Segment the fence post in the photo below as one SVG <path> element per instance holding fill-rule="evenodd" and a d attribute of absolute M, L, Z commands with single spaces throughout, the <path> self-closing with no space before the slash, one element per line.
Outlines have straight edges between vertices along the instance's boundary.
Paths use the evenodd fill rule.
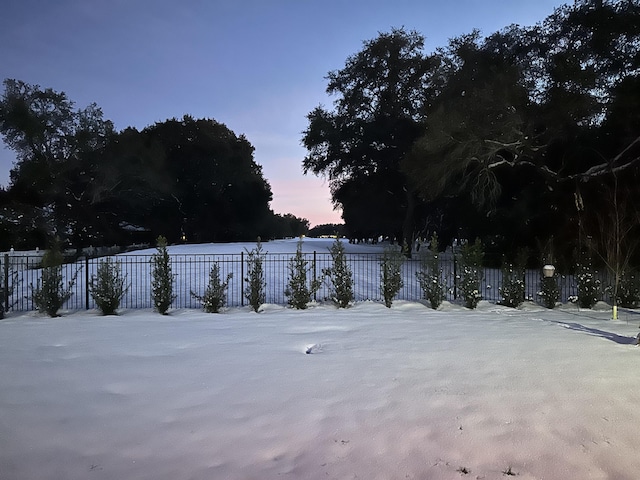
<path fill-rule="evenodd" d="M 316 272 L 316 252 L 314 249 L 313 254 L 313 265 L 312 263 L 313 271 L 313 276 L 312 280 L 314 283 L 317 277 Z M 314 290 L 314 301 L 317 301 L 317 290 Z"/>
<path fill-rule="evenodd" d="M 4 286 L 3 290 L 4 294 L 3 296 L 4 310 L 6 313 L 9 309 L 9 256 L 7 252 L 4 255 L 4 282 L 3 280 Z"/>
<path fill-rule="evenodd" d="M 454 254 L 453 259 L 453 274 L 454 278 L 453 291 L 454 300 L 458 299 L 457 298 L 457 286 L 458 282 L 457 273 L 457 258 Z"/>
<path fill-rule="evenodd" d="M 244 286 L 244 253 L 242 250 L 240 253 L 241 268 L 240 295 L 240 305 L 244 307 L 244 298 L 243 294 Z"/>
<path fill-rule="evenodd" d="M 85 257 L 85 300 L 86 310 L 90 309 L 89 308 L 89 261 L 88 257 L 89 256 Z"/>

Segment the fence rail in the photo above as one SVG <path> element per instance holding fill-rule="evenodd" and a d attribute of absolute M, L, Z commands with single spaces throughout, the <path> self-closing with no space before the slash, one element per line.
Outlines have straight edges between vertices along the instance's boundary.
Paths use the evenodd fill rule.
<path fill-rule="evenodd" d="M 202 295 L 208 283 L 210 271 L 214 263 L 218 264 L 221 278 L 225 279 L 228 274 L 232 274 L 227 293 L 227 306 L 233 307 L 246 305 L 244 293 L 247 255 L 241 254 L 192 254 L 170 255 L 174 282 L 175 299 L 171 308 L 201 308 L 200 303 L 191 293 Z M 41 281 L 41 257 L 15 256 L 5 254 L 0 260 L 4 274 L 2 283 L 4 296 L 2 300 L 5 310 L 26 311 L 35 309 L 32 298 L 32 288 Z M 110 257 L 119 262 L 129 288 L 121 302 L 121 309 L 153 308 L 150 285 L 151 274 L 150 255 L 121 254 Z M 354 301 L 381 301 L 380 284 L 380 264 L 381 254 L 346 254 L 347 261 L 353 273 Z M 103 257 L 82 259 L 62 266 L 65 284 L 75 277 L 72 289 L 73 294 L 63 307 L 67 310 L 96 309 L 88 287 Z M 294 254 L 277 254 L 267 253 L 264 258 L 267 303 L 286 304 L 285 290 L 289 279 L 289 263 Z M 424 297 L 415 273 L 421 270 L 421 259 L 408 259 L 402 264 L 403 287 L 395 299 L 417 301 Z M 446 294 L 447 300 L 454 302 L 460 299 L 457 257 L 441 260 L 441 266 L 447 286 Z M 481 289 L 483 299 L 496 303 L 500 301 L 501 273 L 500 269 L 485 269 Z M 310 269 L 309 278 L 323 277 L 323 270 L 331 267 L 333 262 L 329 253 L 313 253 L 304 254 Z M 540 275 L 539 270 L 527 270 L 525 274 L 525 299 L 539 301 Z M 576 285 L 572 276 L 560 276 L 558 281 L 563 303 L 576 294 Z M 326 277 L 315 296 L 318 301 L 330 299 L 331 284 Z M 602 276 L 603 286 L 607 280 Z"/>

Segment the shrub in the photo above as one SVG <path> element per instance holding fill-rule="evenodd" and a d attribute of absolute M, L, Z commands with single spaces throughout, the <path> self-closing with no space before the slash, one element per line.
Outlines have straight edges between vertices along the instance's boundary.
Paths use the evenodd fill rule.
<path fill-rule="evenodd" d="M 285 290 L 285 294 L 288 298 L 288 305 L 297 309 L 306 309 L 308 304 L 321 285 L 321 279 L 312 278 L 308 284 L 308 274 L 313 270 L 313 266 L 309 266 L 309 263 L 302 252 L 302 240 L 299 240 L 297 246 L 296 254 L 288 263 L 289 275 L 288 285 Z"/>
<path fill-rule="evenodd" d="M 640 303 L 640 279 L 634 271 L 624 271 L 621 276 L 618 286 L 617 295 L 617 305 L 626 308 L 636 308 Z"/>
<path fill-rule="evenodd" d="M 121 300 L 128 290 L 130 286 L 126 286 L 126 274 L 123 278 L 120 261 L 113 261 L 109 256 L 106 259 L 99 262 L 96 274 L 90 279 L 89 291 L 97 306 L 103 315 L 114 315 L 120 304 Z"/>
<path fill-rule="evenodd" d="M 484 256 L 484 250 L 480 240 L 476 239 L 475 244 L 465 243 L 462 248 L 461 253 L 462 272 L 460 278 L 460 288 L 466 308 L 475 309 L 482 298 L 480 291 L 483 274 L 482 264 Z"/>
<path fill-rule="evenodd" d="M 259 307 L 266 301 L 266 283 L 264 277 L 264 262 L 266 255 L 262 249 L 260 237 L 258 237 L 256 247 L 250 251 L 245 249 L 247 253 L 247 277 L 243 280 L 248 283 L 244 290 L 244 295 L 247 300 L 254 311 L 258 313 Z"/>
<path fill-rule="evenodd" d="M 63 257 L 60 251 L 60 246 L 58 241 L 56 240 L 50 249 L 43 255 L 42 262 L 42 270 L 41 277 L 37 282 L 36 286 L 30 285 L 32 292 L 32 300 L 37 310 L 41 313 L 45 313 L 51 317 L 58 317 L 58 312 L 64 304 L 72 295 L 72 290 L 79 270 L 77 270 L 65 286 L 62 269 L 62 265 Z"/>
<path fill-rule="evenodd" d="M 206 313 L 218 313 L 226 301 L 226 295 L 229 282 L 233 276 L 232 272 L 228 274 L 225 281 L 222 281 L 220 277 L 220 269 L 218 263 L 214 262 L 209 274 L 209 280 L 208 285 L 203 295 L 201 296 L 191 291 L 191 295 L 199 301 L 200 301 Z"/>
<path fill-rule="evenodd" d="M 442 277 L 442 270 L 439 265 L 438 246 L 437 235 L 434 235 L 431 240 L 430 247 L 431 251 L 422 255 L 421 264 L 421 269 L 415 273 L 420 286 L 423 292 L 424 298 L 430 302 L 431 308 L 436 309 L 441 305 L 445 298 L 446 285 Z"/>
<path fill-rule="evenodd" d="M 401 251 L 389 247 L 385 249 L 380 264 L 381 274 L 381 282 L 380 287 L 383 299 L 386 307 L 390 308 L 392 304 L 393 299 L 403 287 L 403 283 L 401 271 L 402 264 L 405 258 Z"/>
<path fill-rule="evenodd" d="M 0 319 L 3 319 L 5 314 L 5 304 L 7 310 L 11 308 L 13 304 L 9 304 L 11 298 L 12 298 L 15 286 L 18 284 L 18 272 L 13 270 L 12 266 L 8 266 L 6 271 L 8 283 L 5 292 L 4 281 L 0 281 Z M 13 306 L 17 301 L 15 299 Z"/>
<path fill-rule="evenodd" d="M 154 307 L 156 311 L 165 316 L 171 304 L 176 297 L 173 293 L 173 286 L 174 276 L 172 272 L 171 260 L 168 253 L 167 246 L 167 239 L 160 235 L 157 239 L 156 253 L 152 257 L 150 261 L 152 266 L 151 277 L 151 294 Z"/>
<path fill-rule="evenodd" d="M 323 269 L 323 274 L 330 279 L 332 285 L 332 289 L 330 293 L 330 297 L 333 302 L 337 304 L 339 308 L 346 308 L 354 298 L 353 289 L 353 279 L 352 272 L 347 262 L 344 246 L 340 240 L 336 239 L 329 250 L 332 258 L 333 263 L 332 267 Z"/>
<path fill-rule="evenodd" d="M 601 281 L 597 278 L 597 274 L 589 260 L 583 264 L 579 264 L 575 275 L 577 284 L 577 303 L 580 308 L 593 308 L 601 296 Z"/>
<path fill-rule="evenodd" d="M 553 277 L 549 277 L 541 276 L 541 290 L 538 294 L 541 298 L 542 303 L 546 308 L 553 309 L 558 301 L 560 297 L 560 291 L 557 279 L 558 275 L 554 273 Z"/>
<path fill-rule="evenodd" d="M 525 295 L 525 284 L 524 279 L 526 264 L 527 254 L 526 250 L 521 250 L 517 256 L 515 262 L 512 263 L 504 261 L 502 269 L 502 284 L 499 290 L 501 297 L 500 304 L 513 308 L 517 308 L 523 303 Z"/>

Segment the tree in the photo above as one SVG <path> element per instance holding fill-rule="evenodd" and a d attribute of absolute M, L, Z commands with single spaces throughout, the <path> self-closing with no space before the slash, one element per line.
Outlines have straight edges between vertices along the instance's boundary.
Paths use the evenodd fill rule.
<path fill-rule="evenodd" d="M 244 136 L 238 136 L 221 123 L 211 119 L 194 119 L 188 115 L 180 119 L 171 119 L 147 128 L 140 133 L 146 141 L 153 145 L 159 145 L 165 156 L 166 179 L 170 182 L 167 191 L 151 209 L 151 215 L 145 226 L 153 232 L 161 228 L 167 231 L 168 241 L 178 241 L 182 233 L 191 241 L 199 242 L 214 241 L 236 241 L 254 238 L 267 229 L 273 215 L 268 206 L 272 198 L 270 186 L 263 176 L 261 166 L 254 161 L 253 154 L 254 148 Z"/>
<path fill-rule="evenodd" d="M 220 309 L 224 306 L 227 296 L 227 291 L 229 283 L 233 276 L 233 273 L 228 273 L 225 280 L 223 281 L 220 276 L 220 267 L 218 262 L 214 262 L 210 271 L 208 284 L 203 295 L 199 295 L 192 291 L 191 290 L 191 295 L 199 301 L 200 301 L 205 312 L 210 313 L 219 313 Z"/>
<path fill-rule="evenodd" d="M 72 290 L 79 270 L 76 271 L 71 278 L 67 280 L 66 285 L 62 269 L 63 256 L 60 250 L 60 244 L 57 238 L 53 242 L 51 247 L 45 254 L 42 259 L 42 264 L 41 277 L 37 282 L 35 287 L 32 283 L 30 286 L 32 293 L 32 300 L 38 311 L 47 314 L 51 317 L 58 317 L 58 312 L 66 302 L 73 294 Z"/>
<path fill-rule="evenodd" d="M 115 315 L 118 308 L 123 297 L 130 287 L 126 285 L 126 274 L 122 276 L 121 263 L 117 260 L 113 260 L 109 257 L 99 262 L 96 274 L 90 279 L 89 290 L 91 295 L 99 309 L 103 315 Z"/>
<path fill-rule="evenodd" d="M 404 282 L 402 278 L 402 266 L 404 259 L 401 251 L 390 246 L 385 248 L 383 255 L 380 261 L 380 290 L 386 307 L 390 308 L 395 297 L 404 286 Z"/>
<path fill-rule="evenodd" d="M 640 244 L 640 209 L 637 202 L 637 195 L 638 175 L 629 175 L 627 186 L 620 186 L 621 181 L 614 172 L 611 183 L 602 185 L 600 191 L 601 196 L 598 202 L 605 203 L 605 210 L 598 215 L 594 230 L 589 237 L 592 243 L 592 247 L 596 246 L 596 253 L 604 264 L 610 276 L 612 283 L 609 287 L 609 291 L 613 305 L 613 318 L 617 320 L 617 308 L 621 297 L 620 292 L 623 287 L 624 279 L 632 274 L 632 262 Z"/>
<path fill-rule="evenodd" d="M 414 31 L 408 32 L 402 29 L 394 29 L 389 33 L 381 33 L 376 39 L 365 42 L 362 51 L 348 58 L 343 69 L 328 73 L 327 93 L 338 96 L 331 111 L 319 106 L 307 115 L 309 124 L 303 136 L 303 143 L 309 152 L 303 162 L 304 172 L 328 176 L 334 202 L 342 207 L 347 229 L 357 216 L 349 214 L 352 206 L 375 200 L 381 192 L 387 192 L 388 209 L 380 212 L 380 222 L 391 224 L 387 226 L 372 220 L 374 229 L 393 230 L 394 235 L 411 245 L 415 218 L 416 197 L 398 165 L 421 131 L 420 125 L 426 101 L 430 94 L 429 76 L 433 62 L 422 53 L 424 38 Z M 382 189 L 367 188 L 372 181 Z M 359 190 L 355 195 L 346 194 Z"/>
<path fill-rule="evenodd" d="M 159 314 L 166 315 L 171 304 L 176 297 L 173 292 L 173 288 L 174 276 L 172 272 L 171 259 L 168 253 L 167 246 L 167 239 L 160 235 L 157 239 L 156 253 L 154 253 L 150 261 L 152 269 L 151 272 L 151 296 L 154 307 Z"/>
<path fill-rule="evenodd" d="M 473 244 L 468 242 L 463 245 L 461 252 L 461 264 L 460 287 L 466 308 L 475 309 L 482 298 L 481 289 L 481 285 L 484 274 L 482 264 L 484 256 L 484 248 L 480 240 L 477 238 Z"/>
<path fill-rule="evenodd" d="M 252 309 L 257 313 L 260 307 L 266 300 L 266 284 L 264 266 L 264 262 L 267 254 L 263 251 L 260 237 L 258 237 L 256 247 L 250 251 L 245 249 L 247 254 L 247 276 L 243 279 L 247 284 L 243 291 L 244 295 Z"/>
<path fill-rule="evenodd" d="M 346 253 L 342 241 L 337 237 L 329 250 L 332 258 L 332 266 L 323 269 L 323 274 L 330 279 L 332 286 L 330 296 L 331 300 L 338 305 L 339 308 L 347 308 L 354 297 L 353 288 L 353 273 L 347 261 Z"/>
<path fill-rule="evenodd" d="M 288 297 L 288 304 L 292 307 L 298 309 L 306 309 L 308 303 L 312 301 L 314 295 L 322 284 L 321 279 L 313 278 L 308 282 L 308 273 L 313 273 L 313 265 L 309 267 L 309 262 L 302 252 L 302 240 L 299 240 L 297 246 L 296 253 L 294 257 L 290 259 L 288 266 L 289 274 L 288 284 L 284 294 Z"/>
<path fill-rule="evenodd" d="M 3 266 L 3 269 L 5 273 L 5 277 L 3 281 L 0 282 L 0 319 L 3 319 L 6 312 L 10 310 L 19 300 L 14 299 L 14 292 L 22 281 L 19 277 L 19 271 L 15 270 L 11 265 Z"/>
<path fill-rule="evenodd" d="M 99 153 L 96 162 L 99 166 L 90 191 L 90 197 L 95 210 L 95 223 L 101 233 L 102 244 L 110 245 L 117 244 L 153 243 L 168 225 L 158 225 L 157 216 L 157 209 L 164 207 L 168 213 L 175 202 L 172 197 L 172 189 L 174 181 L 167 167 L 167 153 L 162 143 L 157 140 L 146 136 L 134 128 L 127 128 L 113 137 L 104 150 Z M 94 245 L 101 245 L 97 239 Z"/>
<path fill-rule="evenodd" d="M 93 234 L 91 230 L 93 214 L 87 192 L 94 179 L 96 165 L 91 163 L 91 154 L 103 148 L 114 133 L 112 123 L 103 119 L 101 111 L 94 103 L 83 109 L 75 110 L 74 103 L 63 93 L 7 78 L 4 82 L 5 91 L 0 102 L 0 131 L 5 143 L 17 154 L 17 162 L 11 173 L 10 194 L 15 201 L 32 210 L 34 215 L 42 217 L 42 224 L 50 223 L 52 230 L 46 233 L 51 237 L 57 235 L 63 240 L 67 237 L 75 244 L 83 243 Z"/>
<path fill-rule="evenodd" d="M 77 247 L 118 243 L 150 243 L 163 232 L 171 243 L 185 237 L 190 241 L 223 241 L 246 240 L 264 233 L 281 236 L 290 231 L 301 234 L 308 226 L 303 219 L 275 216 L 268 206 L 272 196 L 271 189 L 253 155 L 253 147 L 245 137 L 236 135 L 223 124 L 211 119 L 194 119 L 188 116 L 159 123 L 140 131 L 130 127 L 119 133 L 114 132 L 112 123 L 103 119 L 101 110 L 94 104 L 78 110 L 65 93 L 9 79 L 4 81 L 5 91 L 0 103 L 0 131 L 6 144 L 16 152 L 18 161 L 11 173 L 11 184 L 5 195 L 0 195 L 0 208 L 4 209 L 13 232 L 17 221 L 20 232 L 14 236 L 19 242 L 42 244 L 43 240 L 57 236 Z"/>
<path fill-rule="evenodd" d="M 500 57 L 485 51 L 478 44 L 480 36 L 476 33 L 453 40 L 442 62 L 443 75 L 449 76 L 425 121 L 425 132 L 413 145 L 410 153 L 404 158 L 403 169 L 412 180 L 413 185 L 428 200 L 433 200 L 455 185 L 454 193 L 469 192 L 474 202 L 481 205 L 494 201 L 500 195 L 500 185 L 496 180 L 495 167 L 513 160 L 516 156 L 514 150 L 522 139 L 525 128 L 523 116 L 528 103 L 527 92 L 519 83 L 519 71 Z"/>
<path fill-rule="evenodd" d="M 298 217 L 288 213 L 283 215 L 279 214 L 273 214 L 271 227 L 269 231 L 271 238 L 292 238 L 299 237 L 308 233 L 309 229 L 309 221 L 305 218 Z"/>
<path fill-rule="evenodd" d="M 415 273 L 425 299 L 429 300 L 431 308 L 435 310 L 439 307 L 446 298 L 446 283 L 443 278 L 443 274 L 439 259 L 438 237 L 435 234 L 430 241 L 430 252 L 421 253 L 422 257 L 421 262 L 421 269 Z"/>
<path fill-rule="evenodd" d="M 605 1 L 585 0 L 559 8 L 543 22 L 533 27 L 509 27 L 482 40 L 477 33 L 453 39 L 448 48 L 439 50 L 442 87 L 427 114 L 424 131 L 403 163 L 403 169 L 423 198 L 430 200 L 452 195 L 469 197 L 479 214 L 499 219 L 505 226 L 505 212 L 520 212 L 511 224 L 528 225 L 529 233 L 523 231 L 521 237 L 534 238 L 534 232 L 547 238 L 571 235 L 578 238 L 578 215 L 571 208 L 574 195 L 584 195 L 613 174 L 636 170 L 640 164 L 640 134 L 637 115 L 624 106 L 637 104 L 637 81 L 640 53 L 640 6 L 636 1 L 617 0 Z M 498 225 L 489 221 L 485 227 L 495 229 Z M 541 198 L 530 201 L 536 191 Z M 588 213 L 596 219 L 596 210 Z"/>
<path fill-rule="evenodd" d="M 344 224 L 321 224 L 313 227 L 307 232 L 307 236 L 312 237 L 320 237 L 324 236 L 329 237 L 333 236 L 339 238 L 341 238 L 344 234 Z"/>
<path fill-rule="evenodd" d="M 503 259 L 501 287 L 499 289 L 501 299 L 499 303 L 508 307 L 517 308 L 525 301 L 525 276 L 528 253 L 527 249 L 521 249 L 518 253 L 513 263 Z"/>

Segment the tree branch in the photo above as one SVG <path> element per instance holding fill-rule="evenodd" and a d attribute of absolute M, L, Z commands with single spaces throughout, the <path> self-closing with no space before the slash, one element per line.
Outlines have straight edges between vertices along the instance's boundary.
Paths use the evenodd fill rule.
<path fill-rule="evenodd" d="M 587 171 L 567 177 L 570 179 L 579 179 L 583 181 L 587 181 L 594 177 L 597 177 L 609 173 L 618 173 L 633 165 L 640 160 L 640 156 L 637 157 L 621 165 L 615 166 L 636 144 L 640 144 L 640 135 L 615 157 L 611 161 L 594 166 L 588 169 Z"/>

